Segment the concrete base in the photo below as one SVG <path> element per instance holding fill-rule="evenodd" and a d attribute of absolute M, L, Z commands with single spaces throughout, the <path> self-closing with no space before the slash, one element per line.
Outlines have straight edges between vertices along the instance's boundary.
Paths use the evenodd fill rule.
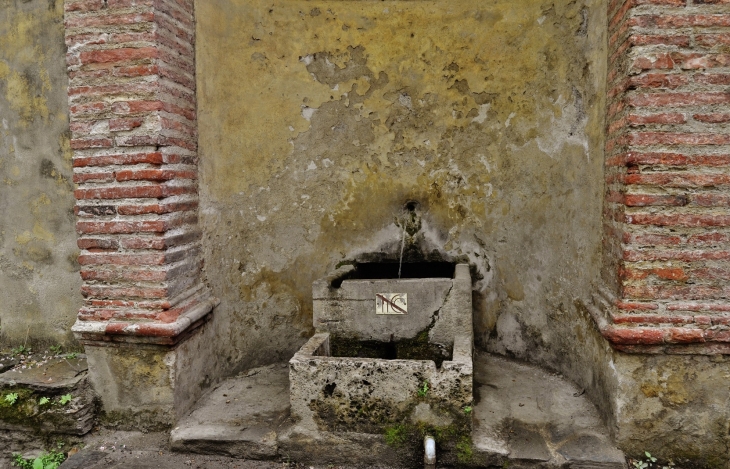
<path fill-rule="evenodd" d="M 172 346 L 117 342 L 84 342 L 89 368 L 89 380 L 102 400 L 102 418 L 105 424 L 121 428 L 152 430 L 171 427 L 179 418 L 186 414 L 210 384 L 216 361 L 211 343 L 214 339 L 214 330 L 209 321 L 193 331 L 184 339 Z"/>
<path fill-rule="evenodd" d="M 560 377 L 535 367 L 498 356 L 480 353 L 474 359 L 475 403 L 471 413 L 474 428 L 471 441 L 460 441 L 454 446 L 437 445 L 437 467 L 452 465 L 478 467 L 486 466 L 552 468 L 626 468 L 623 454 L 613 445 L 596 409 L 579 388 Z M 370 467 L 381 465 L 423 467 L 422 438 L 394 441 L 385 433 L 333 432 L 311 427 L 282 417 L 288 408 L 289 385 L 286 365 L 255 369 L 226 381 L 204 398 L 194 412 L 172 432 L 172 448 L 177 451 L 235 455 L 246 458 L 267 459 L 274 457 L 309 464 L 331 464 Z"/>

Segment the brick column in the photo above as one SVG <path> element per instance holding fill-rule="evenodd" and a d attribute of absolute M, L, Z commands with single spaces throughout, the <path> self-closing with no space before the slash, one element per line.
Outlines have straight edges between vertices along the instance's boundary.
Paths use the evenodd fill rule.
<path fill-rule="evenodd" d="M 730 353 L 730 154 L 730 0 L 611 0 L 609 6 L 609 50 L 604 237 L 605 268 L 604 281 L 608 286 L 598 300 L 601 311 L 594 314 L 604 335 L 617 349 L 629 352 Z"/>
<path fill-rule="evenodd" d="M 72 330 L 86 347 L 91 365 L 97 364 L 95 383 L 103 398 L 105 392 L 116 397 L 107 409 L 120 410 L 137 407 L 136 401 L 117 397 L 119 390 L 109 392 L 110 380 L 131 379 L 132 370 L 120 371 L 122 359 L 140 343 L 165 345 L 148 357 L 153 362 L 183 338 L 203 322 L 215 303 L 201 281 L 201 257 L 197 186 L 197 135 L 195 82 L 193 0 L 65 0 L 65 17 L 74 174 L 78 238 L 85 303 Z M 162 405 L 167 413 L 177 402 L 175 383 L 168 383 L 172 393 Z M 114 343 L 115 350 L 99 348 Z M 160 367 L 161 376 L 170 371 Z"/>

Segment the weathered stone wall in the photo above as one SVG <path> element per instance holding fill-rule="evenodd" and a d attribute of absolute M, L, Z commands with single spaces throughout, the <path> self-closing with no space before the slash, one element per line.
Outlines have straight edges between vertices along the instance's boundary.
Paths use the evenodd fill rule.
<path fill-rule="evenodd" d="M 616 442 L 627 454 L 639 456 L 645 451 L 663 458 L 673 459 L 680 465 L 687 459 L 702 467 L 725 467 L 728 462 L 730 407 L 730 391 L 727 384 L 730 363 L 726 355 L 645 355 L 616 352 L 614 356 L 615 371 L 621 378 L 615 391 L 616 405 Z"/>
<path fill-rule="evenodd" d="M 573 303 L 577 297 L 589 301 L 592 281 L 600 276 L 602 166 L 605 66 L 605 3 L 597 1 L 448 1 L 329 2 L 216 0 L 196 3 L 201 215 L 207 282 L 222 302 L 215 313 L 222 357 L 236 368 L 290 357 L 312 332 L 311 282 L 359 253 L 383 250 L 396 253 L 401 232 L 394 222 L 408 200 L 418 201 L 424 235 L 439 253 L 469 260 L 479 269 L 474 316 L 477 342 L 484 348 L 527 358 L 567 371 L 585 369 L 590 363 L 574 330 L 587 325 Z"/>
<path fill-rule="evenodd" d="M 16 344 L 41 340 L 50 343 L 69 343 L 73 340 L 70 330 L 81 302 L 73 208 L 74 203 L 68 128 L 67 83 L 64 54 L 63 2 L 51 0 L 0 0 L 0 290 L 2 297 L 0 304 L 0 322 L 3 343 Z"/>

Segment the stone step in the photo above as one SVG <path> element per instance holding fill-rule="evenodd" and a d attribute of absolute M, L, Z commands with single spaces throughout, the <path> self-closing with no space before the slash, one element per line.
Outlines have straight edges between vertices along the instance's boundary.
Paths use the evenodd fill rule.
<path fill-rule="evenodd" d="M 96 399 L 87 382 L 87 364 L 85 356 L 73 354 L 73 359 L 69 356 L 34 357 L 23 361 L 15 359 L 14 366 L 0 374 L 0 396 L 3 400 L 0 404 L 0 431 L 63 434 L 80 436 L 85 434 L 92 428 L 96 414 Z M 3 399 L 10 394 L 17 396 L 16 401 L 11 404 Z M 60 401 L 63 395 L 68 396 L 68 401 Z"/>
<path fill-rule="evenodd" d="M 565 379 L 537 367 L 494 355 L 480 353 L 475 356 L 474 383 L 475 404 L 473 409 L 474 417 L 473 444 L 474 460 L 481 464 L 520 466 L 539 465 L 543 467 L 599 468 L 623 469 L 626 465 L 624 454 L 612 444 L 609 434 L 596 409 L 581 390 Z"/>
<path fill-rule="evenodd" d="M 171 433 L 171 447 L 175 451 L 203 454 L 223 454 L 238 458 L 259 460 L 276 458 L 278 454 L 278 436 L 289 414 L 289 396 L 288 365 L 284 363 L 253 369 L 225 381 L 203 397 L 190 415 L 180 421 Z"/>
<path fill-rule="evenodd" d="M 443 461 L 459 462 L 463 466 L 486 466 L 551 468 L 620 469 L 626 466 L 623 454 L 614 447 L 595 407 L 577 387 L 561 377 L 538 368 L 495 355 L 479 353 L 475 355 L 474 384 L 475 403 L 472 410 L 474 428 L 471 448 L 457 448 L 456 454 L 436 454 Z M 252 370 L 225 381 L 207 394 L 189 416 L 179 422 L 171 435 L 171 446 L 174 451 L 204 454 L 226 455 L 246 459 L 289 459 L 310 464 L 366 464 L 413 465 L 420 457 L 404 455 L 404 451 L 386 446 L 383 435 L 317 431 L 301 428 L 289 418 L 289 385 L 287 364 L 277 364 Z"/>

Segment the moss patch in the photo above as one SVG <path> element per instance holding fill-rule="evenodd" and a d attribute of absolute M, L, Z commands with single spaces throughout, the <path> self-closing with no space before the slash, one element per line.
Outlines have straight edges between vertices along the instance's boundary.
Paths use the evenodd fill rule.
<path fill-rule="evenodd" d="M 407 427 L 399 424 L 399 425 L 390 426 L 385 429 L 384 437 L 385 441 L 389 446 L 397 448 L 402 446 L 406 442 L 407 438 Z"/>
<path fill-rule="evenodd" d="M 424 437 L 429 435 L 434 438 L 441 463 L 450 465 L 466 465 L 472 462 L 474 457 L 471 438 L 471 425 L 465 425 L 466 421 L 462 421 L 446 426 L 438 426 L 423 424 L 403 423 L 387 427 L 383 433 L 386 444 L 397 449 L 404 454 L 409 454 L 411 459 L 421 461 Z"/>
<path fill-rule="evenodd" d="M 456 454 L 457 460 L 461 463 L 467 463 L 471 462 L 474 456 L 472 446 L 472 442 L 469 436 L 463 435 L 456 444 Z"/>
<path fill-rule="evenodd" d="M 38 412 L 36 402 L 33 398 L 35 393 L 29 389 L 21 387 L 11 387 L 3 389 L 0 393 L 0 420 L 17 425 L 32 426 L 32 419 Z M 6 398 L 10 394 L 18 394 L 15 403 L 11 404 Z"/>
<path fill-rule="evenodd" d="M 73 417 L 68 417 L 64 411 L 68 404 L 61 404 L 60 396 L 68 390 L 49 390 L 42 392 L 20 386 L 3 388 L 0 392 L 0 420 L 11 424 L 29 428 L 35 431 L 40 432 L 65 428 L 74 428 Z M 17 394 L 17 400 L 12 404 L 4 399 L 8 394 Z M 44 397 L 49 401 L 43 405 L 39 405 L 40 399 Z"/>

